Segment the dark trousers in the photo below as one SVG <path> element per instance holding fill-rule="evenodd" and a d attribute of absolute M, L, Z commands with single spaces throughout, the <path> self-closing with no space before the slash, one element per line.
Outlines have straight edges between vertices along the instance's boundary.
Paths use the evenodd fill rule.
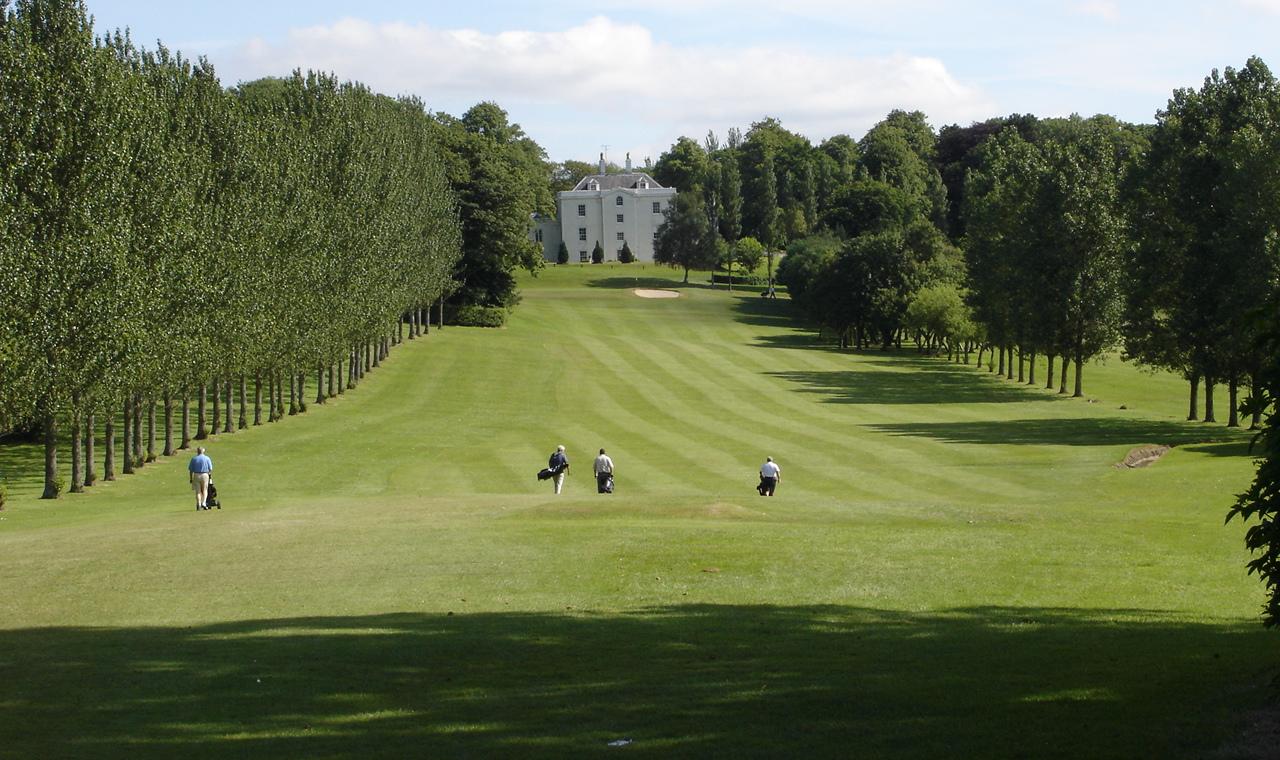
<path fill-rule="evenodd" d="M 759 488 L 760 488 L 761 495 L 773 496 L 775 491 L 778 479 L 770 477 L 762 477 Z"/>
<path fill-rule="evenodd" d="M 612 478 L 612 473 L 604 472 L 596 474 L 598 493 L 602 494 L 607 493 L 612 493 L 613 489 Z"/>

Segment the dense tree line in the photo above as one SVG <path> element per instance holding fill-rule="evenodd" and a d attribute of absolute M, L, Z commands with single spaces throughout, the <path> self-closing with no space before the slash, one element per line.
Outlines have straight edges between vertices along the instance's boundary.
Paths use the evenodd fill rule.
<path fill-rule="evenodd" d="M 1237 425 L 1242 390 L 1257 386 L 1262 357 L 1249 310 L 1275 300 L 1280 263 L 1275 242 L 1280 188 L 1273 140 L 1280 118 L 1276 79 L 1256 57 L 1238 71 L 1214 72 L 1199 90 L 1179 90 L 1153 125 L 1130 125 L 1105 116 L 1046 119 L 1020 114 L 934 131 L 920 112 L 893 111 L 858 140 L 839 134 L 816 146 L 770 118 L 754 124 L 745 135 L 732 131 L 723 145 L 712 133 L 701 143 L 682 137 L 654 165 L 655 178 L 695 197 L 671 206 L 667 227 L 660 230 L 657 260 L 689 269 L 727 264 L 736 238 L 750 234 L 772 252 L 787 251 L 777 276 L 801 311 L 842 346 L 898 345 L 908 336 L 923 349 L 977 361 L 1011 379 L 1037 384 L 1037 358 L 1047 359 L 1045 386 L 1082 396 L 1084 367 L 1095 357 L 1121 347 L 1134 361 L 1183 373 L 1190 383 L 1189 419 L 1198 419 L 1199 388 L 1204 387 L 1204 420 L 1215 421 L 1214 387 L 1227 386 L 1230 425 Z"/>
<path fill-rule="evenodd" d="M 140 50 L 123 34 L 95 37 L 81 2 L 22 0 L 0 6 L 0 191 L 0 412 L 0 429 L 32 426 L 43 431 L 46 451 L 46 497 L 57 496 L 63 485 L 56 460 L 59 435 L 70 438 L 72 492 L 200 439 L 304 411 L 307 376 L 311 376 L 317 404 L 355 384 L 398 342 L 427 329 L 430 306 L 460 286 L 453 278 L 466 260 L 457 199 L 448 169 L 458 158 L 445 147 L 451 128 L 413 99 L 391 99 L 323 74 L 303 73 L 223 89 L 210 63 L 187 60 L 165 49 Z M 491 218 L 519 216 L 525 208 L 498 200 L 488 210 Z M 92 444 L 100 428 L 105 449 L 99 474 Z"/>

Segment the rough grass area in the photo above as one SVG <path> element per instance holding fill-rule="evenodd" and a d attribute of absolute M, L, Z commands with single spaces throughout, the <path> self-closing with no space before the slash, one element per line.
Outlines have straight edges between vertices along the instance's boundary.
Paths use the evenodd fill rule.
<path fill-rule="evenodd" d="M 449 328 L 405 345 L 349 395 L 279 424 L 218 437 L 209 444 L 225 509 L 195 513 L 182 460 L 169 460 L 55 503 L 37 501 L 39 456 L 27 447 L 0 447 L 12 498 L 0 518 L 0 756 L 568 756 L 609 751 L 649 756 L 1202 757 L 1238 741 L 1278 667 L 1274 636 L 1257 623 L 1263 589 L 1244 573 L 1243 527 L 1222 520 L 1253 471 L 1245 434 L 1183 421 L 1185 387 L 1174 378 L 1146 375 L 1113 360 L 1086 371 L 1087 400 L 1069 399 L 910 352 L 838 352 L 792 326 L 785 302 L 679 282 L 678 274 L 636 266 L 552 269 L 525 283 L 524 301 L 504 330 Z M 573 465 L 562 497 L 533 476 L 562 442 Z M 588 468 L 602 445 L 617 463 L 617 494 L 597 497 Z M 755 496 L 756 470 L 767 454 L 780 461 L 784 477 L 775 499 Z M 1134 447 L 1175 443 L 1168 455 L 1144 469 L 1115 468 Z M 635 288 L 679 290 L 678 300 L 636 299 Z"/>

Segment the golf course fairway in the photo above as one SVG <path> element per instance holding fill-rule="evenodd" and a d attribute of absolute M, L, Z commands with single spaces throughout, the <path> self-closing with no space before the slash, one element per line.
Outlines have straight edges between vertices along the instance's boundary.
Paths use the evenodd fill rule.
<path fill-rule="evenodd" d="M 1275 636 L 1258 623 L 1263 587 L 1245 572 L 1244 526 L 1223 517 L 1253 475 L 1247 433 L 1185 421 L 1185 383 L 1111 360 L 1085 368 L 1086 399 L 1072 399 L 913 351 L 837 351 L 792 320 L 787 302 L 681 282 L 675 272 L 636 265 L 551 268 L 522 282 L 523 300 L 504 329 L 446 328 L 400 346 L 354 390 L 293 418 L 208 440 L 224 509 L 197 513 L 186 479 L 187 452 L 57 501 L 40 501 L 40 451 L 28 446 L 0 446 L 9 499 L 0 523 L 0 757 L 561 757 L 603 754 L 658 757 L 1208 757 L 1238 739 L 1276 671 Z M 561 496 L 533 476 L 560 443 L 572 466 Z M 617 493 L 596 495 L 590 462 L 602 446 L 616 462 Z M 1172 452 L 1142 470 L 1114 466 L 1142 444 L 1174 444 Z M 783 467 L 776 497 L 756 495 L 757 469 L 768 455 Z M 679 297 L 641 298 L 635 290 L 675 291 Z"/>

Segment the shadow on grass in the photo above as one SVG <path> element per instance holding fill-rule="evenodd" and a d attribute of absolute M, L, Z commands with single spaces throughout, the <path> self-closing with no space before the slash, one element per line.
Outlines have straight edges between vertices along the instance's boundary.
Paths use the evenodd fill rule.
<path fill-rule="evenodd" d="M 1122 418 L 1092 417 L 1072 419 L 1030 419 L 964 422 L 884 424 L 866 425 L 870 429 L 895 435 L 926 437 L 948 443 L 1088 446 L 1130 444 L 1161 444 L 1175 446 L 1187 446 L 1191 450 L 1223 456 L 1247 455 L 1248 442 L 1242 433 L 1198 424 Z"/>
<path fill-rule="evenodd" d="M 972 371 L 935 361 L 924 360 L 918 367 L 910 359 L 904 358 L 882 363 L 907 371 L 790 371 L 765 373 L 795 383 L 797 392 L 821 395 L 823 403 L 856 404 L 951 404 L 1024 402 L 1034 400 L 1055 400 L 1055 396 L 1032 396 L 1021 386 L 986 380 L 975 376 Z"/>
<path fill-rule="evenodd" d="M 784 299 L 767 299 L 760 296 L 761 287 L 747 289 L 735 300 L 732 307 L 735 320 L 741 323 L 757 326 L 771 327 L 794 328 L 797 336 L 806 335 L 799 330 L 805 326 L 797 318 L 797 312 L 791 308 L 790 300 Z M 792 337 L 790 333 L 786 336 L 766 336 L 769 337 Z M 739 291 L 735 288 L 734 294 L 738 295 Z"/>
<path fill-rule="evenodd" d="M 1268 633 L 1255 624 L 1193 623 L 1154 611 L 981 607 L 922 614 L 836 606 L 790 607 L 687 605 L 616 614 L 397 614 L 248 621 L 180 628 L 49 628 L 0 631 L 0 745 L 15 757 L 330 756 L 575 756 L 606 751 L 611 740 L 633 739 L 626 752 L 648 756 L 935 757 L 1200 757 L 1234 730 L 1239 708 L 1261 702 L 1260 689 L 1275 665 Z"/>
<path fill-rule="evenodd" d="M 0 483 L 6 487 L 11 497 L 26 496 L 41 493 L 43 489 L 44 457 L 43 445 L 12 437 L 0 438 Z"/>
<path fill-rule="evenodd" d="M 649 277 L 645 276 L 627 277 L 609 277 L 587 280 L 585 284 L 589 287 L 608 289 L 628 289 L 641 288 L 678 290 L 685 289 L 710 289 L 710 285 L 706 283 L 693 282 L 685 283 L 677 279 L 670 279 L 659 277 Z"/>

